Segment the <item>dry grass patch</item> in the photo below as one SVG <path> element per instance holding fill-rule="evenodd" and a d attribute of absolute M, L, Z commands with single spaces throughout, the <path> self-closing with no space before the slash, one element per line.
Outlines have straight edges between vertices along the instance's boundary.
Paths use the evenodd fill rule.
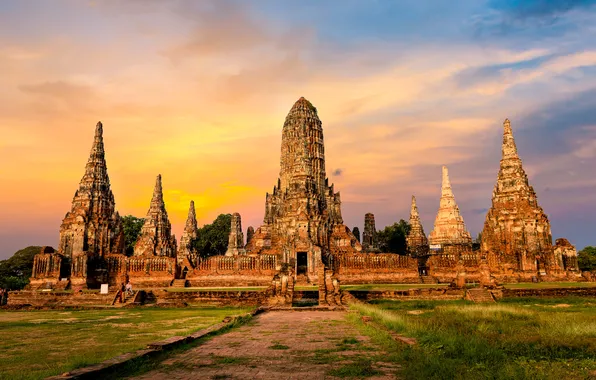
<path fill-rule="evenodd" d="M 243 308 L 202 307 L 179 309 L 136 309 L 78 310 L 70 312 L 44 311 L 22 311 L 16 312 L 0 311 L 0 348 L 3 358 L 0 362 L 0 378 L 13 379 L 39 379 L 77 368 L 97 363 L 123 353 L 143 348 L 149 343 L 176 335 L 186 335 L 219 322 L 226 316 L 245 314 L 249 309 Z M 50 352 L 50 360 L 44 360 Z"/>

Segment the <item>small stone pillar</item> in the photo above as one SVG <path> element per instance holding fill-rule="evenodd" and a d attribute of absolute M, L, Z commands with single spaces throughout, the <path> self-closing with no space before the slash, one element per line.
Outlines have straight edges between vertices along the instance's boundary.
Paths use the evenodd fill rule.
<path fill-rule="evenodd" d="M 231 220 L 231 228 L 229 237 L 228 248 L 224 256 L 233 256 L 244 255 L 246 252 L 244 248 L 244 239 L 241 222 L 241 217 L 239 213 L 233 213 Z"/>

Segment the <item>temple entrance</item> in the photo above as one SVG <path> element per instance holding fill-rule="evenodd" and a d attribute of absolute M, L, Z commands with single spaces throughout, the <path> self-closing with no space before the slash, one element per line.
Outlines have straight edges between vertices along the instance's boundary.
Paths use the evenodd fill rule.
<path fill-rule="evenodd" d="M 297 266 L 296 275 L 300 275 L 302 274 L 306 275 L 308 271 L 308 256 L 307 252 L 298 252 L 296 256 L 297 258 Z"/>

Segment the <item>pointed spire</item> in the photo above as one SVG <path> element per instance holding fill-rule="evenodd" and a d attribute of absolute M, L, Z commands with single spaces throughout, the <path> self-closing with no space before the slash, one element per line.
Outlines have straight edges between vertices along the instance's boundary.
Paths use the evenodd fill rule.
<path fill-rule="evenodd" d="M 194 201 L 192 200 L 191 200 L 187 219 L 185 227 L 185 232 L 187 231 L 190 233 L 196 231 L 198 227 L 196 216 Z"/>
<path fill-rule="evenodd" d="M 157 175 L 156 181 L 150 205 L 140 236 L 135 244 L 134 253 L 135 256 L 162 256 L 175 257 L 176 253 L 176 244 L 171 233 L 171 226 L 165 206 L 162 187 L 161 175 Z"/>
<path fill-rule="evenodd" d="M 442 184 L 440 204 L 438 212 L 436 217 L 433 231 L 429 234 L 429 240 L 430 244 L 471 244 L 472 241 L 470 233 L 466 229 L 465 224 L 455 200 L 451 187 L 447 167 L 443 165 L 442 170 Z"/>
<path fill-rule="evenodd" d="M 119 237 L 121 230 L 121 221 L 115 210 L 115 203 L 108 176 L 103 139 L 103 123 L 97 122 L 95 130 L 94 139 L 88 160 L 85 166 L 85 172 L 79 183 L 79 187 L 75 193 L 72 203 L 71 211 L 67 214 L 62 223 L 61 229 L 59 251 L 68 256 L 72 256 L 84 251 L 96 253 L 103 255 L 109 253 L 119 253 L 123 251 Z M 85 218 L 81 221 L 76 217 L 85 214 Z"/>
<path fill-rule="evenodd" d="M 193 241 L 197 238 L 198 234 L 198 226 L 196 216 L 194 201 L 191 199 L 188 215 L 183 233 L 182 234 L 178 247 L 177 258 L 177 262 L 180 263 L 185 259 L 183 258 L 193 255 L 195 252 L 192 246 Z"/>
<path fill-rule="evenodd" d="M 502 160 L 509 159 L 519 159 L 515 142 L 511 126 L 509 119 L 505 119 L 503 126 L 503 133 L 502 156 Z"/>
<path fill-rule="evenodd" d="M 156 179 L 156 181 L 153 193 L 151 203 L 153 207 L 154 203 L 156 205 L 160 205 L 160 206 L 164 204 L 163 197 L 163 192 L 162 188 L 161 175 L 159 174 Z"/>
<path fill-rule="evenodd" d="M 419 216 L 418 210 L 417 208 L 416 199 L 414 195 L 412 195 L 411 208 L 410 216 L 410 220 L 412 220 L 414 218 L 418 218 Z"/>
<path fill-rule="evenodd" d="M 103 139 L 103 126 L 101 122 L 98 122 L 96 125 L 94 140 L 91 150 L 90 155 L 87 166 L 87 170 L 89 170 L 91 166 L 100 165 L 105 166 L 105 153 Z"/>
<path fill-rule="evenodd" d="M 409 222 L 410 226 L 410 230 L 406 238 L 408 250 L 411 254 L 420 254 L 426 251 L 421 247 L 427 247 L 428 241 L 424 232 L 423 227 L 421 223 L 417 206 L 415 197 L 413 194 L 412 199 L 410 217 Z"/>
<path fill-rule="evenodd" d="M 453 195 L 450 183 L 448 169 L 446 166 L 442 166 L 442 197 L 449 196 L 453 196 Z"/>
<path fill-rule="evenodd" d="M 300 114 L 309 113 L 314 114 L 315 118 L 317 115 L 317 111 L 316 107 L 314 107 L 312 103 L 303 97 L 300 97 L 294 104 L 288 114 L 288 117 L 297 113 L 302 113 Z"/>

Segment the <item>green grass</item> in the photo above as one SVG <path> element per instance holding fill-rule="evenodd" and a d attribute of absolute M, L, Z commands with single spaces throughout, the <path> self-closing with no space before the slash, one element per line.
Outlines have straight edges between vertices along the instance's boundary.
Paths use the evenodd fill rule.
<path fill-rule="evenodd" d="M 530 289 L 555 288 L 578 287 L 596 287 L 596 282 L 541 282 L 537 283 L 520 283 L 504 284 L 504 288 L 515 289 L 521 289 L 525 288 Z"/>
<path fill-rule="evenodd" d="M 174 288 L 164 288 L 168 292 L 187 292 L 208 291 L 235 291 L 233 292 L 242 291 L 264 291 L 268 288 L 264 286 L 256 287 L 196 287 Z"/>
<path fill-rule="evenodd" d="M 386 360 L 403 365 L 400 376 L 416 379 L 584 379 L 596 375 L 596 298 L 581 298 L 567 297 L 556 299 L 524 298 L 511 299 L 495 304 L 474 304 L 464 301 L 378 301 L 374 305 L 358 304 L 351 306 L 362 314 L 372 316 L 374 321 L 405 336 L 417 338 L 418 345 L 395 344 L 387 333 L 362 323 L 356 314 L 350 319 L 377 343 L 382 345 L 389 353 Z"/>
<path fill-rule="evenodd" d="M 181 309 L 158 309 L 148 308 L 97 310 L 53 311 L 28 311 L 24 312 L 0 311 L 0 379 L 39 379 L 100 362 L 120 354 L 144 348 L 149 343 L 177 335 L 186 335 L 219 322 L 226 316 L 238 315 L 248 312 L 249 308 L 213 307 L 198 307 Z"/>
<path fill-rule="evenodd" d="M 361 285 L 341 285 L 341 289 L 346 290 L 369 290 L 380 291 L 403 290 L 419 288 L 432 288 L 445 287 L 449 284 L 363 284 Z"/>
<path fill-rule="evenodd" d="M 368 358 L 358 358 L 355 362 L 347 363 L 337 368 L 328 371 L 328 375 L 344 378 L 347 377 L 359 377 L 357 378 L 369 377 L 382 374 L 381 371 L 374 369 L 372 365 L 372 360 Z"/>

